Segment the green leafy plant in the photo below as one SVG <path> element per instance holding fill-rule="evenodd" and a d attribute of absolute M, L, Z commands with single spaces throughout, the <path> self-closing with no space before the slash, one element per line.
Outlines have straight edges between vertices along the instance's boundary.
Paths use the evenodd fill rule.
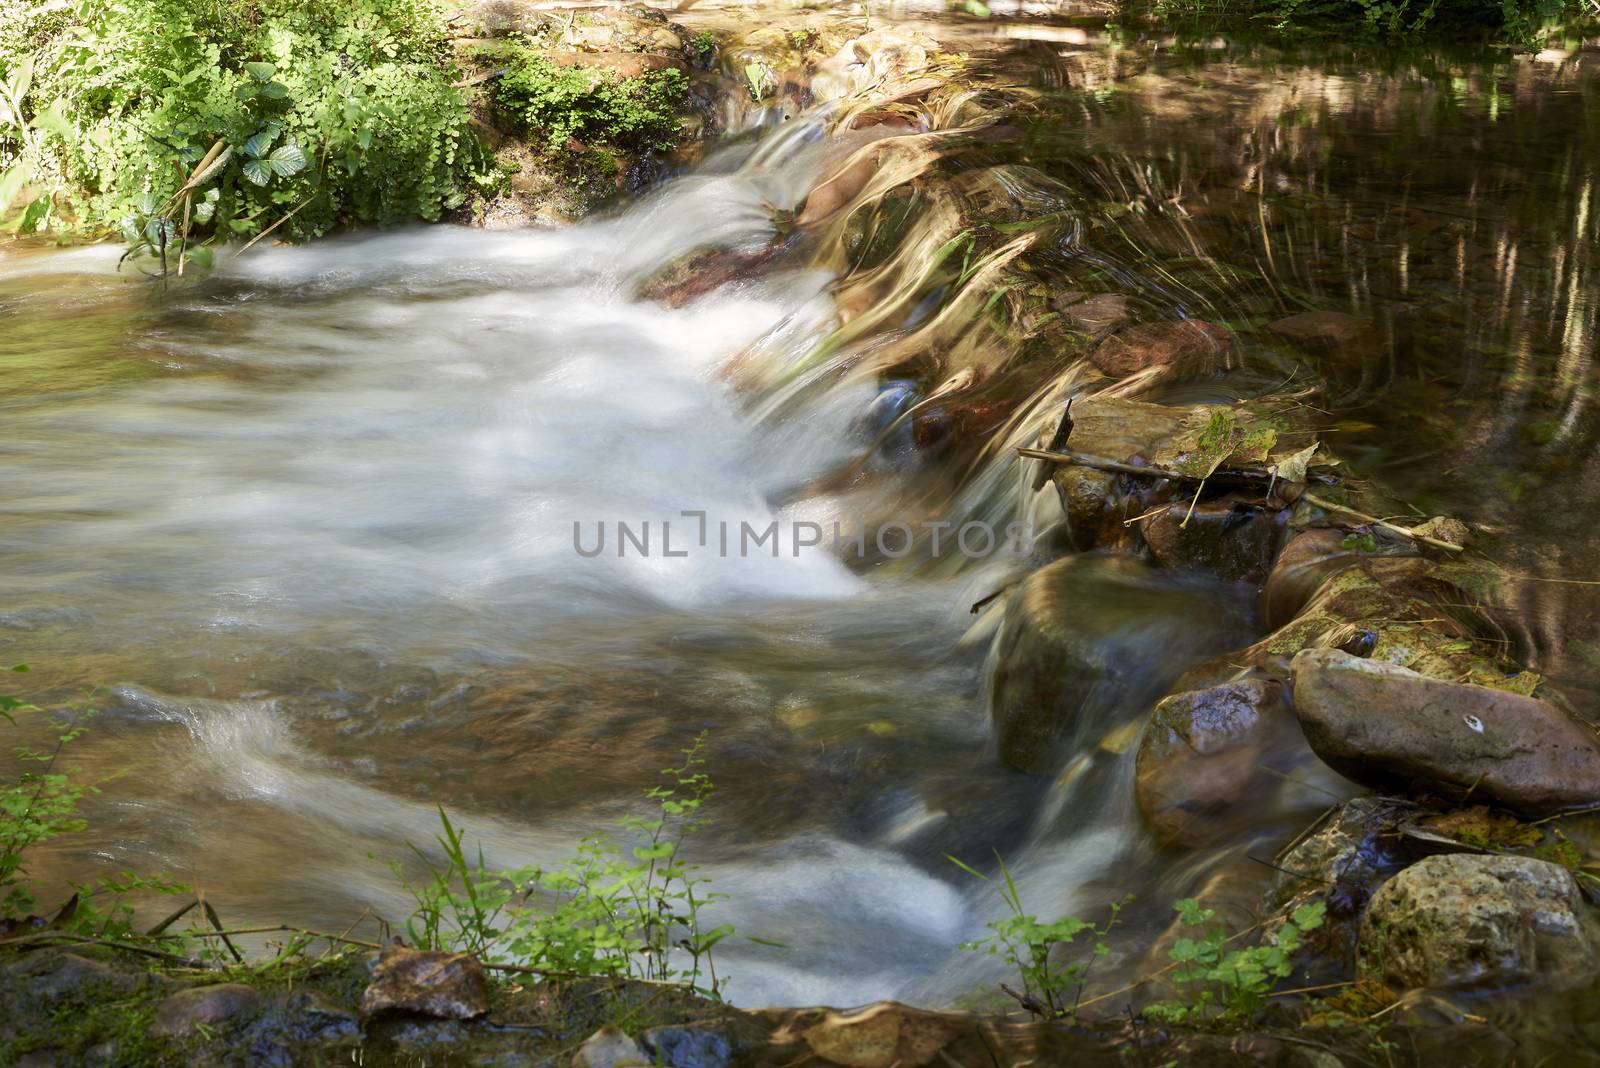
<path fill-rule="evenodd" d="M 714 948 L 735 930 L 729 925 L 705 926 L 701 914 L 704 907 L 722 898 L 682 855 L 683 842 L 705 824 L 701 811 L 714 789 L 703 768 L 703 734 L 685 751 L 682 764 L 664 771 L 664 782 L 645 791 L 653 807 L 648 814 L 624 817 L 619 826 L 632 844 L 626 847 L 604 832 L 582 838 L 574 856 L 551 870 L 535 867 L 498 871 L 487 868 L 481 850 L 469 855 L 464 831 L 440 808 L 442 831 L 436 840 L 445 862 L 437 867 L 418 849 L 413 851 L 431 866 L 428 881 L 408 888 L 416 908 L 405 924 L 406 937 L 417 947 L 466 951 L 490 962 L 513 963 L 555 973 L 678 981 L 716 997 L 722 984 L 715 967 Z"/>
<path fill-rule="evenodd" d="M 61 729 L 48 753 L 18 746 L 13 753 L 24 768 L 15 781 L 0 784 L 0 934 L 29 922 L 38 903 L 26 866 L 28 850 L 58 837 L 84 829 L 87 823 L 78 811 L 82 799 L 98 791 L 96 787 L 76 781 L 71 771 L 58 770 L 59 759 L 64 748 L 84 733 L 89 712 L 80 712 Z M 123 873 L 72 886 L 70 896 L 58 907 L 48 925 L 55 930 L 100 940 L 134 937 L 132 894 L 138 892 L 173 894 L 188 892 L 189 888 L 169 880 Z M 0 695 L 0 717 L 15 726 L 18 715 L 42 713 L 37 706 L 10 695 Z M 182 944 L 180 935 L 159 941 L 170 947 Z M 6 669 L 16 674 L 28 671 L 25 664 Z"/>
<path fill-rule="evenodd" d="M 494 85 L 494 104 L 527 129 L 541 134 L 549 152 L 564 151 L 573 140 L 585 146 L 606 145 L 629 150 L 669 148 L 680 127 L 676 111 L 688 89 L 684 73 L 672 67 L 625 80 L 604 72 L 554 66 L 531 46 L 519 45 L 509 55 L 510 65 Z"/>
<path fill-rule="evenodd" d="M 1025 910 L 1018 890 L 1004 860 L 995 854 L 1003 881 L 999 891 L 1010 915 L 987 925 L 995 932 L 992 937 L 963 944 L 962 948 L 999 957 L 1017 969 L 1023 988 L 1020 994 L 1003 987 L 1032 1013 L 1049 1019 L 1070 1016 L 1076 1009 L 1094 960 L 1110 952 L 1103 941 L 1118 921 L 1119 913 L 1131 898 L 1109 905 L 1109 917 L 1100 926 L 1074 917 L 1064 917 L 1045 923 Z M 1090 942 L 1077 956 L 1064 961 L 1060 959 L 1066 948 L 1072 946 L 1081 935 Z M 948 853 L 946 858 L 969 874 L 988 883 L 993 880 Z"/>
<path fill-rule="evenodd" d="M 1293 956 L 1304 945 L 1304 936 L 1322 926 L 1327 905 L 1319 901 L 1298 907 L 1262 944 L 1229 949 L 1230 937 L 1222 926 L 1210 926 L 1216 913 L 1187 898 L 1174 906 L 1184 926 L 1203 928 L 1199 936 L 1178 938 L 1169 953 L 1177 967 L 1172 980 L 1184 1000 L 1163 1002 L 1149 1006 L 1145 1011 L 1152 1017 L 1173 1022 L 1240 1021 L 1254 1015 L 1277 982 L 1291 975 Z"/>
<path fill-rule="evenodd" d="M 492 167 L 468 124 L 467 108 L 445 40 L 443 17 L 433 0 L 243 0 L 231 5 L 208 0 L 63 0 L 52 5 L 0 0 L 0 21 L 16 20 L 0 38 L 0 67 L 7 90 L 0 121 L 0 191 L 8 201 L 27 185 L 39 193 L 13 224 L 22 230 L 57 230 L 91 237 L 120 232 L 136 250 L 180 257 L 217 239 L 249 238 L 272 231 L 299 240 L 342 226 L 436 219 L 494 181 Z"/>

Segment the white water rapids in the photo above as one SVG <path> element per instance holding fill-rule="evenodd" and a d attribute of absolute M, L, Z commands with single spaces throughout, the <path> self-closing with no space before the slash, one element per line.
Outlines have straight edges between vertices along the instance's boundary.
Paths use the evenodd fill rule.
<path fill-rule="evenodd" d="M 781 268 L 673 310 L 632 296 L 641 281 L 695 248 L 760 248 L 774 236 L 773 208 L 792 208 L 815 179 L 828 147 L 817 128 L 794 123 L 775 135 L 729 150 L 618 215 L 562 230 L 494 234 L 444 227 L 252 251 L 201 282 L 158 286 L 117 272 L 112 248 L 0 259 L 6 295 L 61 323 L 63 347 L 94 352 L 97 370 L 56 389 L 6 398 L 0 557 L 0 660 L 28 662 L 62 693 L 112 685 L 78 758 L 109 781 L 90 830 L 53 855 L 60 873 L 158 869 L 203 887 L 231 920 L 290 920 L 341 929 L 365 907 L 396 919 L 407 903 L 385 861 L 431 841 L 442 801 L 496 867 L 557 862 L 585 832 L 610 822 L 697 729 L 708 729 L 717 822 L 689 851 L 726 898 L 707 917 L 790 948 L 730 940 L 720 952 L 740 1004 L 858 1003 L 885 996 L 948 1003 L 990 976 L 993 964 L 956 948 L 1000 913 L 995 893 L 942 859 L 947 850 L 979 863 L 1000 847 L 1042 913 L 1120 898 L 1139 840 L 1122 757 L 1056 788 L 1003 768 L 991 753 L 981 690 L 983 641 L 962 642 L 970 604 L 1005 578 L 1005 565 L 975 566 L 950 579 L 858 572 L 825 551 L 766 553 L 579 557 L 572 524 L 658 523 L 692 509 L 735 524 L 836 518 L 853 506 L 822 496 L 782 505 L 783 488 L 826 475 L 859 453 L 877 382 L 846 374 L 753 417 L 724 370 L 757 341 L 760 360 L 798 360 L 834 325 L 826 274 Z M 1023 508 L 1022 469 L 1005 474 Z"/>

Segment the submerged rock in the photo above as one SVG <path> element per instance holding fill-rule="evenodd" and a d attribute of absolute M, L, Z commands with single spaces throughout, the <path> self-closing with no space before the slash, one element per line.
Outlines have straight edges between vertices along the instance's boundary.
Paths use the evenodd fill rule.
<path fill-rule="evenodd" d="M 1360 658 L 1335 649 L 1312 649 L 1297 654 L 1292 665 L 1295 710 L 1311 748 L 1335 770 L 1359 782 L 1377 786 L 1413 786 L 1490 801 L 1524 813 L 1542 814 L 1600 803 L 1600 745 L 1593 731 L 1550 703 L 1512 692 L 1428 677 L 1390 663 Z"/>
<path fill-rule="evenodd" d="M 1268 324 L 1267 329 L 1274 333 L 1298 342 L 1328 346 L 1333 346 L 1355 341 L 1363 331 L 1361 321 L 1348 313 L 1329 310 L 1320 310 L 1300 313 L 1283 318 Z"/>
<path fill-rule="evenodd" d="M 1143 372 L 1159 371 L 1163 382 L 1180 381 L 1212 374 L 1229 366 L 1234 339 L 1227 330 L 1200 320 L 1178 320 L 1143 324 L 1123 329 L 1104 339 L 1091 354 L 1091 362 L 1104 373 L 1119 378 Z"/>
<path fill-rule="evenodd" d="M 407 1011 L 447 1019 L 468 1019 L 483 1015 L 489 1008 L 487 980 L 481 964 L 468 954 L 416 950 L 398 945 L 385 946 L 373 970 L 373 978 L 362 996 L 360 1009 L 363 1019 L 390 1010 Z"/>
<path fill-rule="evenodd" d="M 1048 773 L 1084 733 L 1100 734 L 1114 725 L 1113 719 L 1146 708 L 1162 693 L 1185 659 L 1227 646 L 1243 623 L 1230 617 L 1224 598 L 1195 586 L 1162 581 L 1158 572 L 1133 557 L 1091 555 L 1062 558 L 1029 575 L 1011 596 L 997 641 L 989 707 L 1001 758 L 1020 770 Z M 1205 627 L 1194 626 L 1197 619 L 1208 620 Z"/>
<path fill-rule="evenodd" d="M 1261 765 L 1279 731 L 1293 723 L 1282 684 L 1270 679 L 1248 678 L 1205 689 L 1171 695 L 1157 704 L 1138 751 L 1136 791 L 1141 813 L 1159 840 L 1192 842 L 1205 839 L 1226 826 L 1230 808 L 1260 787 Z"/>
<path fill-rule="evenodd" d="M 1565 990 L 1585 984 L 1600 974 L 1598 926 L 1570 874 L 1561 866 L 1528 857 L 1457 854 L 1428 857 L 1400 872 L 1377 892 L 1363 921 L 1360 938 L 1360 972 L 1398 988 L 1533 983 Z"/>

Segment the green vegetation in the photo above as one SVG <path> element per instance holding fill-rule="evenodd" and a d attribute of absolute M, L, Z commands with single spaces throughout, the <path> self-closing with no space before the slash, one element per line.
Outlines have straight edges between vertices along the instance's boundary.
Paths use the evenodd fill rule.
<path fill-rule="evenodd" d="M 161 255 L 197 255 L 215 237 L 246 238 L 281 226 L 281 236 L 306 239 L 339 226 L 438 218 L 491 178 L 489 164 L 468 128 L 466 99 L 454 86 L 440 14 L 431 0 L 139 0 L 70 0 L 57 4 L 0 0 L 0 101 L 0 214 L 21 205 L 10 227 L 94 237 L 121 232 L 130 243 Z"/>
<path fill-rule="evenodd" d="M 1531 48 L 1559 17 L 1578 8 L 1568 0 L 1154 0 L 1147 13 L 1157 20 L 1184 23 L 1203 19 L 1214 24 L 1219 20 L 1247 20 L 1266 23 L 1278 30 L 1325 32 L 1346 35 L 1354 32 L 1393 37 L 1427 34 L 1449 37 L 1495 36 L 1508 43 Z"/>
<path fill-rule="evenodd" d="M 1184 925 L 1205 928 L 1199 937 L 1180 937 L 1171 949 L 1170 957 L 1179 967 L 1172 979 L 1183 1000 L 1163 1002 L 1147 1007 L 1148 1015 L 1172 1022 L 1244 1022 L 1256 1013 L 1279 980 L 1291 975 L 1293 958 L 1304 942 L 1304 936 L 1322 926 L 1327 905 L 1320 901 L 1298 907 L 1262 944 L 1226 949 L 1232 938 L 1222 926 L 1209 926 L 1215 915 L 1214 910 L 1203 908 L 1193 898 L 1178 902 L 1175 908 Z"/>
<path fill-rule="evenodd" d="M 651 148 L 669 148 L 678 130 L 677 110 L 687 91 L 687 78 L 680 70 L 669 68 L 622 80 L 609 72 L 555 66 L 531 46 L 519 45 L 508 50 L 509 68 L 494 84 L 493 97 L 496 107 L 515 119 L 525 129 L 540 136 L 550 152 L 563 152 L 574 139 L 585 146 L 604 145 L 635 151 Z"/>
<path fill-rule="evenodd" d="M 92 713 L 82 712 L 62 727 L 48 753 L 21 747 L 12 750 L 23 769 L 14 781 L 0 783 L 0 936 L 12 935 L 43 923 L 33 913 L 40 903 L 26 867 L 29 850 L 63 835 L 81 830 L 86 826 L 78 805 L 97 788 L 74 780 L 74 771 L 57 767 L 63 749 L 87 730 L 82 721 Z M 117 940 L 133 937 L 133 909 L 128 899 L 133 892 L 176 894 L 189 892 L 189 888 L 169 881 L 127 873 L 114 877 L 102 877 L 89 884 L 72 884 L 70 896 L 56 907 L 48 928 L 71 937 Z M 14 726 L 19 715 L 44 713 L 34 705 L 12 696 L 0 695 L 0 718 Z M 156 938 L 152 940 L 170 949 L 181 947 L 181 938 Z M 27 672 L 24 664 L 7 669 L 15 673 Z"/>
<path fill-rule="evenodd" d="M 998 956 L 1017 969 L 1023 988 L 1019 1002 L 1031 1012 L 1049 1018 L 1066 1017 L 1075 1012 L 1094 960 L 1110 952 L 1103 940 L 1117 923 L 1119 911 L 1131 898 L 1111 905 L 1109 918 L 1100 926 L 1072 917 L 1063 917 L 1051 922 L 1041 922 L 1036 915 L 1026 913 L 1014 880 L 1003 860 L 996 854 L 1003 880 L 1000 893 L 1010 915 L 987 925 L 996 933 L 991 938 L 965 943 L 962 948 Z M 1094 941 L 1077 957 L 1063 962 L 1058 947 L 1072 946 L 1080 934 Z M 990 879 L 948 853 L 946 858 L 966 872 L 988 883 Z"/>
<path fill-rule="evenodd" d="M 724 896 L 711 891 L 680 854 L 684 840 L 704 825 L 700 811 L 714 787 L 702 769 L 703 734 L 684 754 L 683 764 L 664 770 L 664 783 L 645 791 L 655 810 L 648 816 L 628 816 L 620 828 L 635 844 L 626 849 L 604 832 L 583 838 L 574 856 L 552 871 L 534 867 L 499 872 L 487 869 L 480 849 L 475 858 L 468 855 L 464 832 L 440 809 L 442 831 L 437 840 L 446 862 L 438 868 L 419 850 L 416 854 L 431 867 L 428 881 L 408 888 L 417 905 L 405 928 L 408 942 L 419 948 L 460 950 L 490 962 L 504 962 L 562 974 L 680 981 L 711 997 L 720 994 L 713 948 L 733 932 L 732 926 L 703 927 L 700 909 Z"/>

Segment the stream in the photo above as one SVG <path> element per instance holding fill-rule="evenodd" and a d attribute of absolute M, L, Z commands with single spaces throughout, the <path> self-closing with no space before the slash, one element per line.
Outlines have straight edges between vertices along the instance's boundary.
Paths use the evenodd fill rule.
<path fill-rule="evenodd" d="M 1227 866 L 1269 854 L 1353 785 L 1322 771 L 1262 799 L 1253 826 L 1203 851 L 1157 850 L 1131 798 L 1131 759 L 1149 702 L 1107 708 L 1054 775 L 1027 776 L 998 761 L 984 700 L 996 612 L 970 609 L 1033 565 L 1013 554 L 794 545 L 804 531 L 946 521 L 1046 530 L 1060 510 L 1010 450 L 1054 426 L 1060 396 L 1030 387 L 990 450 L 944 453 L 892 417 L 922 390 L 849 357 L 925 323 L 942 294 L 848 313 L 868 330 L 835 356 L 841 276 L 895 259 L 870 245 L 799 246 L 683 303 L 642 297 L 651 280 L 695 251 L 766 249 L 839 153 L 823 112 L 777 117 L 724 142 L 638 200 L 571 228 L 490 233 L 444 226 L 253 249 L 206 274 L 159 282 L 118 264 L 119 248 L 0 246 L 0 663 L 27 663 L 34 699 L 99 709 L 68 763 L 102 784 L 85 831 L 52 842 L 38 876 L 160 872 L 203 888 L 228 923 L 293 923 L 340 931 L 366 912 L 399 921 L 443 805 L 494 867 L 559 863 L 583 835 L 614 824 L 701 733 L 716 793 L 688 853 L 721 894 L 707 916 L 785 948 L 732 938 L 717 952 L 735 1004 L 969 1003 L 999 974 L 997 962 L 958 948 L 1003 911 L 994 887 L 961 872 L 946 853 L 987 869 L 1003 855 L 1034 911 L 1100 918 L 1107 903 L 1136 895 L 1105 975 L 1131 971 L 1178 899 Z M 1185 404 L 1253 395 L 1296 377 L 1320 383 L 1326 436 L 1356 475 L 1381 479 L 1421 512 L 1455 514 L 1494 531 L 1492 554 L 1525 578 L 1516 594 L 1532 664 L 1583 709 L 1600 691 L 1600 598 L 1575 580 L 1600 579 L 1594 364 L 1600 131 L 1594 52 L 1304 51 L 1218 38 L 1130 37 L 1082 21 L 996 18 L 960 24 L 992 74 L 1029 88 L 1031 105 L 953 154 L 951 168 L 998 219 L 1057 219 L 1033 261 L 1051 287 L 1125 296 L 1138 318 L 1199 317 L 1236 331 L 1241 365 L 1230 375 L 1154 398 Z M 1081 626 L 1111 633 L 1157 696 L 1186 668 L 1262 635 L 1253 588 L 1182 575 L 1131 580 L 1091 556 L 1076 592 Z M 1306 309 L 1352 312 L 1366 329 L 1330 348 L 1293 347 L 1261 328 Z M 721 524 L 778 529 L 778 549 L 719 550 Z M 926 204 L 911 197 L 895 246 L 922 261 Z M 651 553 L 619 542 L 619 524 L 652 531 Z"/>

